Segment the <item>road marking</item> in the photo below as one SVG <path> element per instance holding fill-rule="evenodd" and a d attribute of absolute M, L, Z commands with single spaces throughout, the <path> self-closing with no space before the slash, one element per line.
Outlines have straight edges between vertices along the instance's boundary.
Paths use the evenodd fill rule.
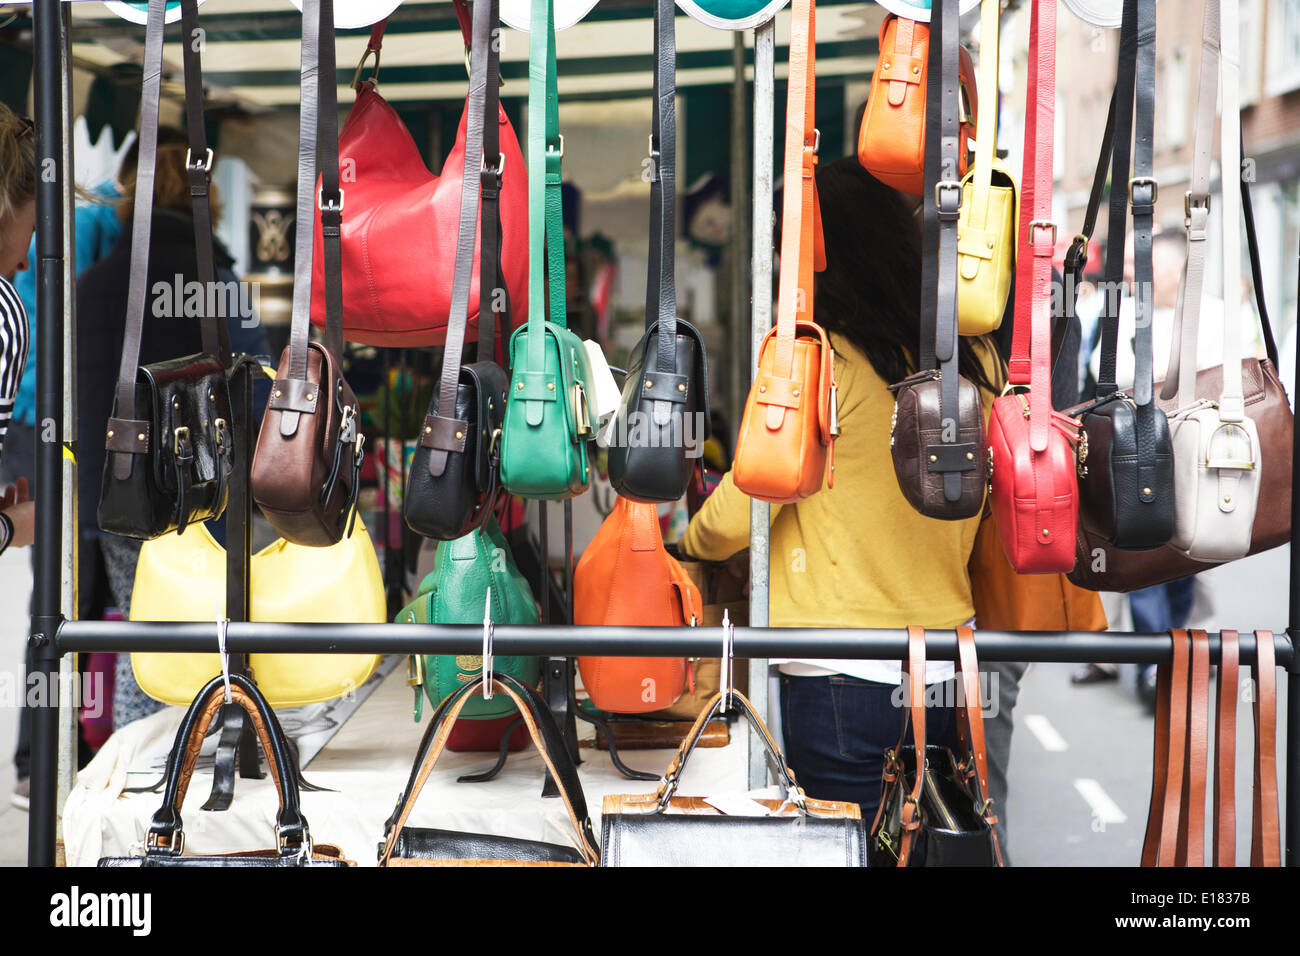
<path fill-rule="evenodd" d="M 1090 806 L 1094 817 L 1108 824 L 1121 824 L 1127 822 L 1127 816 L 1110 797 L 1098 781 L 1088 778 L 1079 778 L 1074 781 L 1074 787 Z"/>
<path fill-rule="evenodd" d="M 1050 752 L 1062 752 L 1068 750 L 1068 745 L 1064 738 L 1057 731 L 1045 715 L 1030 714 L 1023 717 L 1023 722 L 1027 729 L 1033 734 L 1044 749 Z"/>

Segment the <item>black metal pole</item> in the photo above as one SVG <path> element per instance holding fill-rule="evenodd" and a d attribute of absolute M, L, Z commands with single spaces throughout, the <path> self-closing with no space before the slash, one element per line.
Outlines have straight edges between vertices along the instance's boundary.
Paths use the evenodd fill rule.
<path fill-rule="evenodd" d="M 482 648 L 482 625 L 242 623 L 230 623 L 227 644 L 232 652 L 296 653 L 474 654 Z M 630 656 L 639 657 L 716 656 L 721 648 L 722 628 L 618 626 L 586 627 L 542 627 L 499 624 L 494 627 L 494 648 L 500 656 Z M 1169 660 L 1172 649 L 1169 633 L 1137 634 L 1097 632 L 1007 632 L 978 630 L 975 636 L 980 662 L 1095 662 L 1158 663 Z M 736 628 L 733 651 L 737 658 L 799 657 L 809 659 L 903 659 L 908 651 L 907 631 L 900 629 Z M 211 652 L 215 637 L 214 623 L 68 621 L 63 624 L 57 639 L 60 651 Z M 957 642 L 953 630 L 927 630 L 927 656 L 934 660 L 957 660 Z M 1279 667 L 1293 666 L 1293 644 L 1283 635 L 1275 635 L 1275 656 Z M 1241 664 L 1254 663 L 1253 642 L 1241 642 Z M 1209 635 L 1211 661 L 1217 661 L 1220 646 L 1217 632 Z"/>
<path fill-rule="evenodd" d="M 35 553 L 33 608 L 30 637 L 36 671 L 40 674 L 45 692 L 32 709 L 32 746 L 28 860 L 30 866 L 54 866 L 55 860 L 57 773 L 59 652 L 56 637 L 60 624 L 62 512 L 63 366 L 64 268 L 63 122 L 62 54 L 64 35 L 63 9 L 59 0 L 37 0 L 33 8 L 35 68 L 35 122 L 38 164 L 36 245 L 37 307 L 37 421 Z"/>

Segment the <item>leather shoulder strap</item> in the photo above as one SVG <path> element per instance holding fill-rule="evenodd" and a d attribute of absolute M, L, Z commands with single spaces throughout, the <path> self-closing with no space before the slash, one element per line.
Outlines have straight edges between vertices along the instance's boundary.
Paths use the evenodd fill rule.
<path fill-rule="evenodd" d="M 1216 705 L 1217 721 L 1214 758 L 1215 775 L 1213 800 L 1214 810 L 1214 835 L 1212 863 L 1215 867 L 1235 865 L 1236 815 L 1235 800 L 1235 772 L 1239 659 L 1239 640 L 1236 630 L 1221 630 L 1220 635 L 1220 656 Z"/>
<path fill-rule="evenodd" d="M 1209 645 L 1207 632 L 1198 629 L 1191 631 L 1191 662 L 1188 687 L 1187 743 L 1182 782 L 1181 803 L 1174 864 L 1178 866 L 1204 866 L 1205 805 L 1209 726 Z"/>
<path fill-rule="evenodd" d="M 480 190 L 486 162 L 484 135 L 486 126 L 496 127 L 497 116 L 485 112 L 490 35 L 497 3 L 493 0 L 480 0 L 476 5 L 472 46 L 460 210 L 450 311 L 437 396 L 437 410 L 432 423 L 426 421 L 425 429 L 433 428 L 439 433 L 431 436 L 438 451 L 459 451 L 465 448 L 467 423 L 455 420 L 455 403 L 468 319 L 469 298 L 479 220 Z M 491 313 L 491 297 L 484 298 L 480 290 L 479 321 L 481 329 Z M 493 180 L 498 173 L 494 168 Z"/>
<path fill-rule="evenodd" d="M 810 321 L 814 314 L 813 306 L 815 174 L 819 136 L 815 126 L 815 0 L 793 0 L 791 10 L 791 38 L 789 54 L 785 148 L 783 172 L 783 204 L 778 291 L 777 333 L 774 342 L 774 375 L 788 379 L 792 374 L 797 321 Z"/>
<path fill-rule="evenodd" d="M 148 433 L 141 418 L 149 413 L 136 407 L 135 392 L 148 291 L 148 271 L 156 173 L 166 3 L 162 0 L 150 0 L 146 18 L 140 127 L 131 238 L 131 250 L 125 330 L 115 394 L 114 427 L 123 433 Z M 186 109 L 190 150 L 186 160 L 192 202 L 199 281 L 208 289 L 214 288 L 215 274 L 209 195 L 211 152 L 207 147 L 204 127 L 200 45 L 195 38 L 198 25 L 196 0 L 182 0 Z M 202 348 L 225 366 L 229 364 L 228 332 L 223 317 L 205 310 L 201 323 Z M 122 451 L 120 442 L 110 450 L 115 473 L 120 479 L 129 476 L 131 455 Z"/>
<path fill-rule="evenodd" d="M 904 720 L 899 746 L 900 750 L 910 723 L 916 762 L 915 778 L 909 797 L 904 800 L 898 866 L 906 868 L 915 835 L 922 825 L 919 808 L 919 801 L 924 785 L 923 766 L 926 748 L 925 677 L 926 660 L 925 628 L 908 626 L 909 644 L 908 659 L 903 663 L 902 677 L 907 695 L 904 711 Z"/>
<path fill-rule="evenodd" d="M 647 281 L 645 322 L 647 331 L 658 321 L 653 369 L 671 374 L 676 369 L 675 218 L 675 159 L 676 149 L 675 92 L 676 55 L 675 42 L 675 3 L 671 0 L 655 0 L 654 25 L 654 47 L 655 69 L 652 98 L 652 121 L 649 145 L 652 176 L 649 259 Z"/>
<path fill-rule="evenodd" d="M 563 142 L 558 129 L 558 94 L 554 18 L 554 0 L 531 0 L 529 47 L 528 143 L 529 260 L 528 367 L 541 370 L 544 360 L 544 323 L 548 321 L 563 326 L 567 321 L 565 289 L 561 185 Z"/>
<path fill-rule="evenodd" d="M 1046 451 L 1051 420 L 1050 357 L 1051 262 L 1055 247 L 1056 227 L 1052 220 L 1052 174 L 1053 162 L 1056 32 L 1056 0 L 1036 0 L 1031 9 L 1027 102 L 1033 105 L 1026 110 L 1024 158 L 1015 299 L 1015 318 L 1008 381 L 1013 384 L 1030 386 L 1030 442 L 1033 452 Z"/>
<path fill-rule="evenodd" d="M 1171 661 L 1158 667 L 1157 707 L 1154 734 L 1153 779 L 1147 827 L 1141 859 L 1141 866 L 1172 866 L 1176 855 L 1178 826 L 1181 814 L 1181 797 L 1187 739 L 1188 685 L 1190 649 L 1188 631 L 1181 629 L 1170 631 L 1172 650 Z"/>
<path fill-rule="evenodd" d="M 969 749 L 967 758 L 974 774 L 977 798 L 982 802 L 974 808 L 990 827 L 998 864 L 1002 866 L 1002 857 L 995 827 L 997 822 L 988 788 L 989 777 L 979 680 L 979 674 L 974 635 L 971 627 L 957 627 L 960 675 L 962 683 L 962 704 L 958 709 L 959 726 L 964 724 L 968 732 L 967 745 Z"/>
<path fill-rule="evenodd" d="M 482 164 L 480 175 L 480 275 L 477 361 L 488 361 L 494 359 L 498 311 L 500 311 L 502 328 L 507 331 L 513 328 L 511 303 L 501 260 L 502 231 L 500 215 L 500 196 L 505 172 L 500 140 L 502 112 L 500 101 L 500 33 L 499 0 L 494 0 L 488 12 L 486 66 L 481 114 L 483 123 Z M 521 175 L 523 171 L 515 170 L 512 175 Z M 503 307 L 498 310 L 498 299 Z"/>
<path fill-rule="evenodd" d="M 1251 866 L 1281 867 L 1281 848 L 1276 757 L 1276 673 L 1273 634 L 1266 630 L 1257 630 L 1255 634 L 1256 644 L 1254 719 L 1256 744 L 1255 748 L 1251 856 Z"/>
<path fill-rule="evenodd" d="M 1276 370 L 1279 366 L 1278 351 L 1267 310 L 1259 248 L 1254 219 L 1249 180 L 1243 175 L 1240 179 L 1241 201 L 1245 226 L 1255 302 L 1265 343 L 1266 353 Z M 1240 145 L 1240 153 L 1244 157 L 1246 153 L 1243 139 Z"/>

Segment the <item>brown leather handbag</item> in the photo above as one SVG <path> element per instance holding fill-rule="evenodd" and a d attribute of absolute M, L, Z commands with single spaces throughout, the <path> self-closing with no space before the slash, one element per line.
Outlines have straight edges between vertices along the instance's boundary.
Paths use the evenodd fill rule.
<path fill-rule="evenodd" d="M 879 38 L 879 55 L 859 133 L 857 151 L 860 164 L 878 180 L 905 193 L 921 196 L 925 187 L 925 160 L 928 63 L 931 25 L 889 15 L 882 22 Z M 968 165 L 967 142 L 974 137 L 978 103 L 973 63 L 967 50 L 961 46 L 958 68 L 961 93 L 966 109 L 961 117 L 958 147 L 958 179 L 965 175 Z"/>
<path fill-rule="evenodd" d="M 701 592 L 675 559 L 664 549 L 655 504 L 634 502 L 619 495 L 613 509 L 582 556 L 574 573 L 574 624 L 581 625 L 685 626 L 697 624 L 702 614 Z M 594 706 L 605 711 L 620 713 L 649 713 L 672 705 L 689 686 L 689 662 L 684 658 L 579 657 L 578 664 L 584 686 Z"/>
<path fill-rule="evenodd" d="M 925 173 L 935 187 L 925 195 L 922 273 L 920 371 L 889 387 L 895 396 L 890 445 L 896 476 L 904 497 L 920 514 L 937 519 L 962 520 L 980 515 L 988 482 L 983 406 L 977 386 L 960 375 L 958 340 L 958 221 L 962 190 L 960 183 L 945 179 L 942 170 L 956 168 L 961 150 L 957 137 L 959 104 L 952 78 L 957 66 L 958 35 L 943 35 L 944 23 L 935 22 L 934 43 L 928 44 L 931 68 L 937 81 L 926 90 Z"/>
<path fill-rule="evenodd" d="M 1287 394 L 1277 372 L 1278 353 L 1262 289 L 1262 275 L 1248 183 L 1241 181 L 1242 204 L 1257 307 L 1268 358 L 1248 358 L 1241 361 L 1242 386 L 1245 411 L 1257 429 L 1261 449 L 1266 449 L 1266 461 L 1260 472 L 1260 488 L 1249 554 L 1256 554 L 1289 543 L 1291 530 L 1290 516 L 1294 417 Z M 1076 544 L 1076 564 L 1069 576 L 1073 583 L 1088 590 L 1127 592 L 1190 576 L 1217 565 L 1193 560 L 1170 545 L 1142 552 L 1125 551 L 1112 547 L 1099 535 L 1089 533 L 1080 523 Z M 1217 400 L 1222 391 L 1222 365 L 1198 371 L 1194 390 L 1198 399 Z M 1176 410 L 1178 397 L 1162 398 L 1163 383 L 1155 385 L 1156 403 L 1167 414 Z"/>
<path fill-rule="evenodd" d="M 324 241 L 326 299 L 328 320 L 323 344 L 309 342 L 312 256 L 312 230 L 297 230 L 292 329 L 289 344 L 281 356 L 253 459 L 250 479 L 253 498 L 278 534 L 294 544 L 321 547 L 336 544 L 352 528 L 360 482 L 363 437 L 359 429 L 359 405 L 342 374 L 341 277 L 340 229 L 343 200 L 339 179 L 333 21 L 323 9 L 319 24 L 306 16 L 303 21 L 302 54 L 303 99 L 300 115 L 297 222 L 311 222 L 313 205 L 318 205 Z M 315 194 L 317 133 L 322 151 L 322 189 Z"/>
<path fill-rule="evenodd" d="M 761 343 L 757 373 L 748 396 L 737 443 L 733 474 L 736 487 L 753 498 L 780 503 L 796 502 L 819 491 L 824 481 L 834 487 L 833 441 L 838 432 L 833 351 L 823 329 L 807 317 L 813 315 L 813 276 L 820 233 L 815 186 L 816 153 L 819 135 L 814 128 L 814 35 L 812 5 L 795 5 L 793 16 L 788 93 L 784 196 L 777 324 Z"/>

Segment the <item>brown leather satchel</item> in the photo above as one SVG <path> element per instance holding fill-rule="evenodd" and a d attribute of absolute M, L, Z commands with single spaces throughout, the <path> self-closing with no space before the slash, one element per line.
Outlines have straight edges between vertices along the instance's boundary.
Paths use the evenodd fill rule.
<path fill-rule="evenodd" d="M 1268 451 L 1260 473 L 1261 487 L 1253 528 L 1250 555 L 1289 543 L 1291 494 L 1293 416 L 1287 395 L 1276 371 L 1276 349 L 1266 315 L 1261 311 L 1269 359 L 1247 359 L 1242 362 L 1242 380 L 1246 412 L 1257 427 L 1261 447 Z M 1110 546 L 1104 539 L 1087 531 L 1081 521 L 1077 535 L 1075 568 L 1068 574 L 1071 582 L 1087 590 L 1127 592 L 1183 578 L 1217 565 L 1193 560 L 1169 545 L 1147 551 L 1125 551 Z M 1198 371 L 1195 390 L 1198 397 L 1217 399 L 1222 387 L 1222 366 Z M 1165 413 L 1173 411 L 1177 399 L 1160 400 L 1158 384 L 1156 402 Z"/>
<path fill-rule="evenodd" d="M 341 373 L 342 307 L 340 233 L 343 195 L 339 185 L 333 24 L 324 16 L 319 25 L 303 20 L 303 98 L 300 123 L 297 222 L 311 222 L 313 205 L 318 205 L 324 239 L 325 291 L 328 318 L 324 344 L 309 343 L 312 259 L 312 229 L 297 230 L 291 340 L 281 357 L 253 459 L 250 480 L 253 497 L 278 534 L 294 544 L 321 547 L 335 544 L 351 531 L 360 483 L 363 437 L 359 430 L 359 405 Z M 322 154 L 322 185 L 318 199 L 315 192 L 318 127 Z"/>
<path fill-rule="evenodd" d="M 945 436 L 941 373 L 936 369 L 917 373 L 888 387 L 897 396 L 891 426 L 891 453 L 900 489 L 913 508 L 930 518 L 963 519 L 981 513 L 987 482 L 987 462 L 982 403 L 977 386 L 962 376 L 957 379 L 958 414 L 950 435 Z M 945 495 L 945 480 L 958 489 L 955 499 Z"/>

